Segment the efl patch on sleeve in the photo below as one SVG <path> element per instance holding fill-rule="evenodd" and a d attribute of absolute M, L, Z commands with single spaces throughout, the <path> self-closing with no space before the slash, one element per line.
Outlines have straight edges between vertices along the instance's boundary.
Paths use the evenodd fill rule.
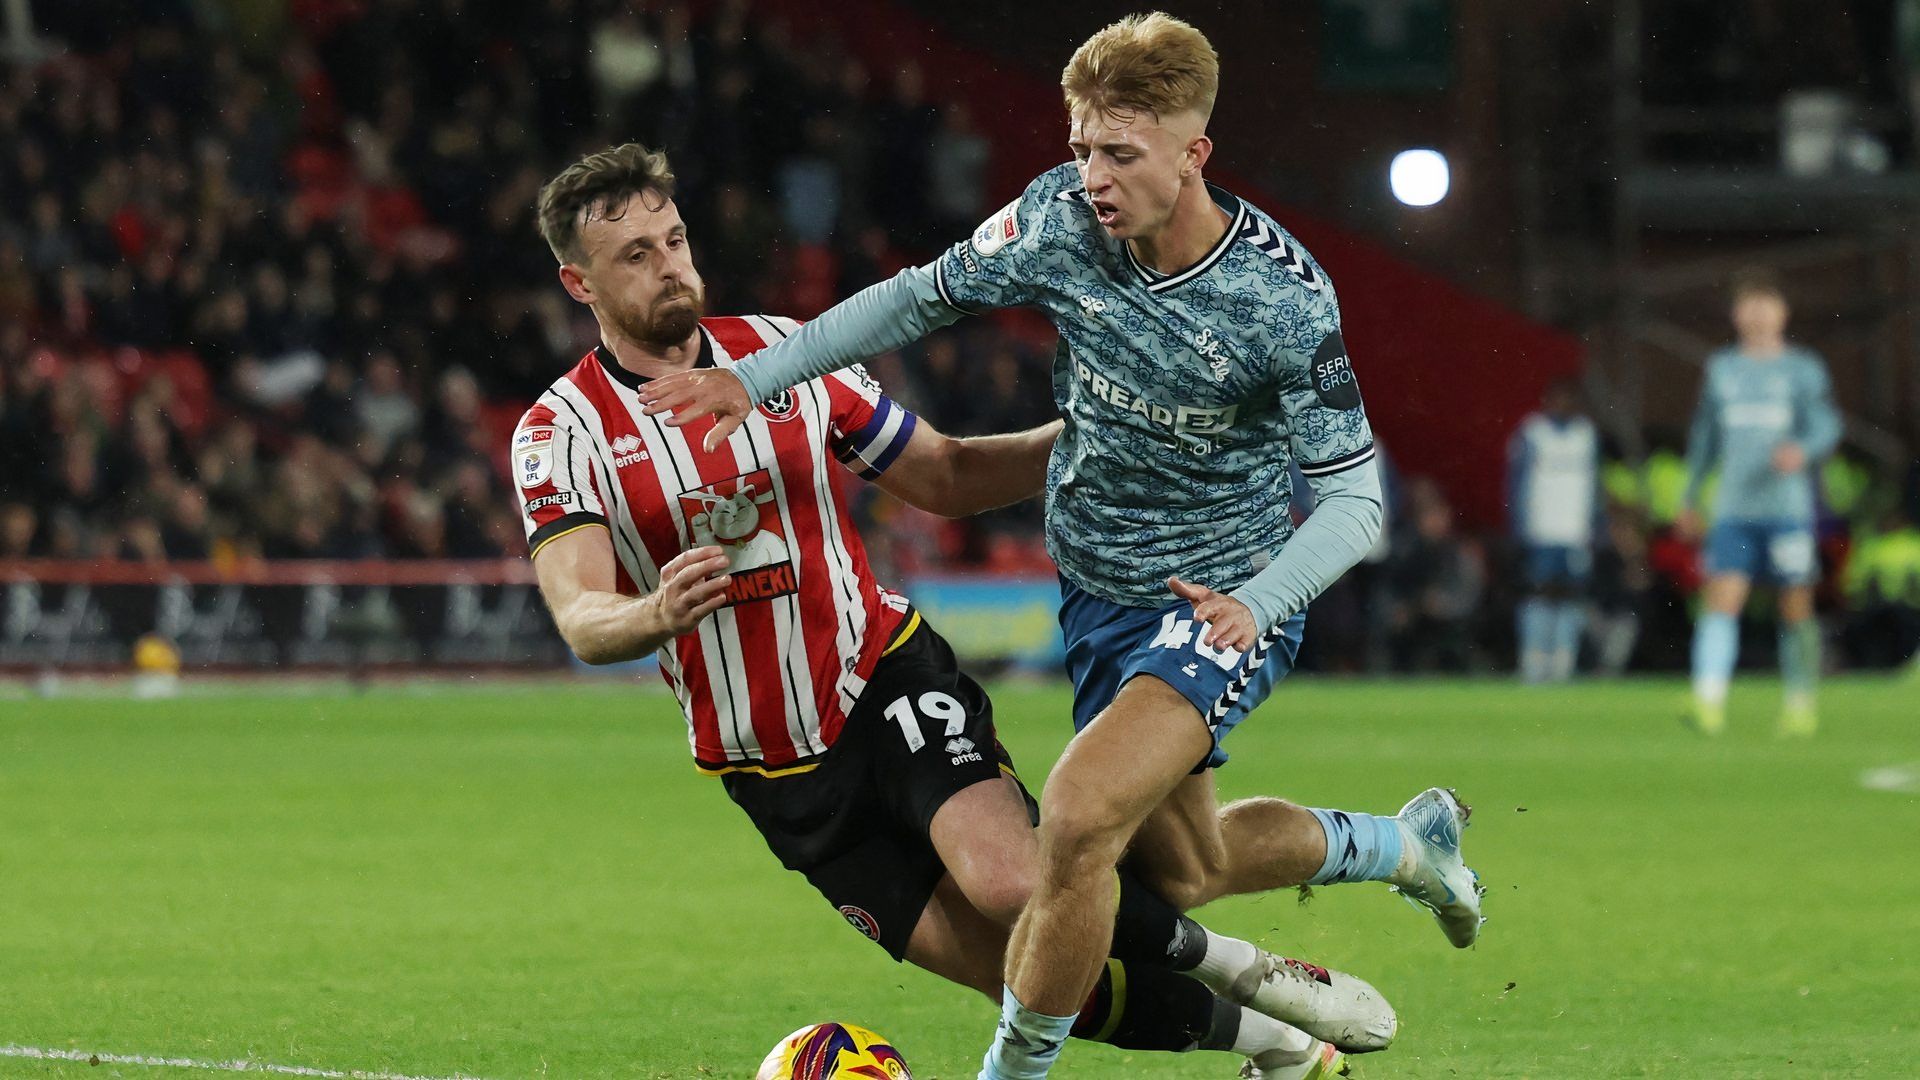
<path fill-rule="evenodd" d="M 971 240 L 972 249 L 983 257 L 992 256 L 1020 235 L 1018 216 L 1019 200 L 1016 199 L 987 219 L 974 233 Z"/>
<path fill-rule="evenodd" d="M 1316 351 L 1312 360 L 1310 374 L 1316 396 L 1323 405 L 1333 409 L 1346 410 L 1361 406 L 1361 397 L 1341 333 L 1336 329 L 1327 335 Z"/>
<path fill-rule="evenodd" d="M 530 448 L 519 450 L 516 455 L 516 471 L 520 485 L 524 488 L 536 487 L 548 480 L 552 473 L 555 448 L 550 444 L 541 444 Z"/>

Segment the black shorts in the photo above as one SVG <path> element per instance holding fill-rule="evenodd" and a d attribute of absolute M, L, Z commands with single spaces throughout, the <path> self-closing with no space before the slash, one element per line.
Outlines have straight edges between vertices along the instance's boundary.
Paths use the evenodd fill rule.
<path fill-rule="evenodd" d="M 807 772 L 773 777 L 741 772 L 722 777 L 728 795 L 748 814 L 782 864 L 805 875 L 853 927 L 881 945 L 896 960 L 902 959 L 912 932 L 945 869 L 929 837 L 930 824 L 940 807 L 963 788 L 1013 772 L 1012 762 L 996 738 L 990 701 L 983 689 L 960 669 L 949 644 L 922 621 L 880 660 L 834 745 Z M 1031 820 L 1037 820 L 1037 806 L 1022 786 Z"/>

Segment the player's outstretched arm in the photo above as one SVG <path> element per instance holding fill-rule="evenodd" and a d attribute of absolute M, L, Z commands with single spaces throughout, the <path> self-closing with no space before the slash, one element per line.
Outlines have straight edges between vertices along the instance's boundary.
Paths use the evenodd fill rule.
<path fill-rule="evenodd" d="M 1034 497 L 1044 490 L 1048 457 L 1064 423 L 1057 420 L 1041 427 L 1017 433 L 957 439 L 938 432 L 922 418 L 906 446 L 889 468 L 874 483 L 909 504 L 946 518 L 969 516 Z"/>
<path fill-rule="evenodd" d="M 563 638 L 582 662 L 604 664 L 645 657 L 681 635 L 695 631 L 700 621 L 726 603 L 728 559 L 719 547 L 699 547 L 682 553 L 662 567 L 660 588 L 644 596 L 625 596 L 615 591 L 614 556 L 610 532 L 603 528 L 584 528 L 558 537 L 541 546 L 533 558 L 539 586 Z"/>
<path fill-rule="evenodd" d="M 801 327 L 793 336 L 754 354 L 751 359 L 729 370 L 700 370 L 683 372 L 650 381 L 638 392 L 649 416 L 671 412 L 670 426 L 682 426 L 702 416 L 715 416 L 717 423 L 704 439 L 704 447 L 711 453 L 741 424 L 755 403 L 768 399 L 784 389 L 911 343 L 960 318 L 961 312 L 941 298 L 931 270 L 919 267 L 904 270 L 893 278 L 862 290 Z"/>

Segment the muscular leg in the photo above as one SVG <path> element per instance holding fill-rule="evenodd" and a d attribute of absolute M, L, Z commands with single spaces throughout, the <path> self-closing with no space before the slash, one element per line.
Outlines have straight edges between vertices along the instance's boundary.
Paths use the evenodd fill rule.
<path fill-rule="evenodd" d="M 1108 960 L 1072 1031 L 1074 1037 L 1136 1050 L 1178 1052 L 1200 1049 L 1236 1052 L 1251 1057 L 1303 1052 L 1312 1039 L 1298 1030 L 1240 1006 L 1223 1001 L 1196 980 L 1170 972 Z M 1002 995 L 1001 968 L 1007 931 L 970 904 L 951 874 L 940 880 L 909 941 L 906 960 L 954 983 L 973 988 L 998 1004 Z"/>
<path fill-rule="evenodd" d="M 1156 678 L 1145 676 L 1130 680 L 1107 709 L 1072 740 L 1050 776 L 1044 791 L 1040 829 L 1040 873 L 1032 900 L 1015 927 L 1008 956 L 1007 986 L 1033 1009 L 1062 1016 L 1077 1006 L 1095 979 L 1111 934 L 1115 866 L 1140 824 L 1211 749 L 1211 739 L 1192 704 Z"/>
<path fill-rule="evenodd" d="M 1267 797 L 1243 799 L 1218 810 L 1211 773 L 1187 778 L 1139 829 L 1128 865 L 1151 889 L 1184 908 L 1196 908 L 1220 897 L 1311 884 L 1379 880 L 1402 886 L 1413 884 L 1420 872 L 1420 859 L 1398 818 L 1347 811 L 1306 808 L 1282 799 Z"/>
<path fill-rule="evenodd" d="M 1192 910 L 1220 897 L 1288 887 L 1308 882 L 1326 862 L 1326 833 L 1310 810 L 1282 799 L 1263 797 L 1239 800 L 1223 808 L 1219 807 L 1212 770 L 1184 779 L 1138 830 L 1129 863 L 1148 886 L 1182 910 Z"/>
<path fill-rule="evenodd" d="M 1060 1039 L 1100 974 L 1114 929 L 1115 867 L 1141 822 L 1211 749 L 1211 737 L 1192 704 L 1158 679 L 1143 675 L 1126 683 L 1112 703 L 1070 742 L 1045 786 L 1039 839 L 1040 863 L 1034 894 L 1014 928 L 1007 955 L 1006 980 L 1010 1000 L 1003 1003 L 1003 1022 L 983 1076 L 1043 1076 L 1057 1052 Z"/>
<path fill-rule="evenodd" d="M 976 783 L 951 796 L 936 813 L 930 825 L 930 839 L 958 889 L 976 911 L 1001 928 L 1011 928 L 1033 891 L 1039 857 L 1038 841 L 1016 780 L 1004 775 L 993 780 Z"/>
<path fill-rule="evenodd" d="M 1391 1009 L 1358 980 L 1330 971 L 1325 988 L 1272 974 L 1277 963 L 1248 942 L 1216 934 L 1184 915 L 1130 875 L 1122 878 L 1108 962 L 1072 1029 L 1073 1036 L 1146 1050 L 1237 1049 L 1253 1057 L 1274 1049 L 1303 1050 L 1306 1034 L 1272 1018 L 1282 1015 L 1343 1046 L 1363 1049 L 1392 1036 Z M 1006 936 L 1028 899 L 1036 873 L 1038 846 L 1017 784 L 1008 776 L 973 784 L 946 800 L 930 824 L 931 841 L 948 870 L 909 944 L 908 959 L 999 1000 L 999 968 Z M 1358 1024 L 1338 1004 L 1360 994 L 1374 1011 Z M 1321 828 L 1308 812 L 1291 808 L 1306 817 L 1317 843 Z M 1210 783 L 1205 790 L 1208 821 L 1215 822 Z"/>
<path fill-rule="evenodd" d="M 951 872 L 941 879 L 914 929 L 905 954 L 905 960 L 952 982 L 979 991 L 998 1004 L 1001 996 L 1003 956 L 1007 938 L 1006 930 L 970 904 Z"/>
<path fill-rule="evenodd" d="M 974 784 L 951 797 L 933 817 L 930 838 L 962 897 L 992 923 L 1010 931 L 1032 893 L 1039 860 L 1037 834 L 1030 825 L 1025 802 L 1011 777 Z M 1110 956 L 1132 963 L 1184 971 L 1196 965 L 1208 942 L 1224 940 L 1181 914 L 1180 904 L 1170 904 L 1161 890 L 1151 889 L 1137 876 L 1122 878 Z"/>

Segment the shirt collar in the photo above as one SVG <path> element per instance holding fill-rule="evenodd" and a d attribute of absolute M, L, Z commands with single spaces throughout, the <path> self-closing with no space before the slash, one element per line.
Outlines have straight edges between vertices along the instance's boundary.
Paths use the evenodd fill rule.
<path fill-rule="evenodd" d="M 612 350 L 603 341 L 595 347 L 594 354 L 609 377 L 618 383 L 636 391 L 650 379 L 623 367 L 618 361 Z M 703 325 L 700 329 L 700 347 L 693 369 L 716 367 L 714 347 L 710 336 Z"/>

